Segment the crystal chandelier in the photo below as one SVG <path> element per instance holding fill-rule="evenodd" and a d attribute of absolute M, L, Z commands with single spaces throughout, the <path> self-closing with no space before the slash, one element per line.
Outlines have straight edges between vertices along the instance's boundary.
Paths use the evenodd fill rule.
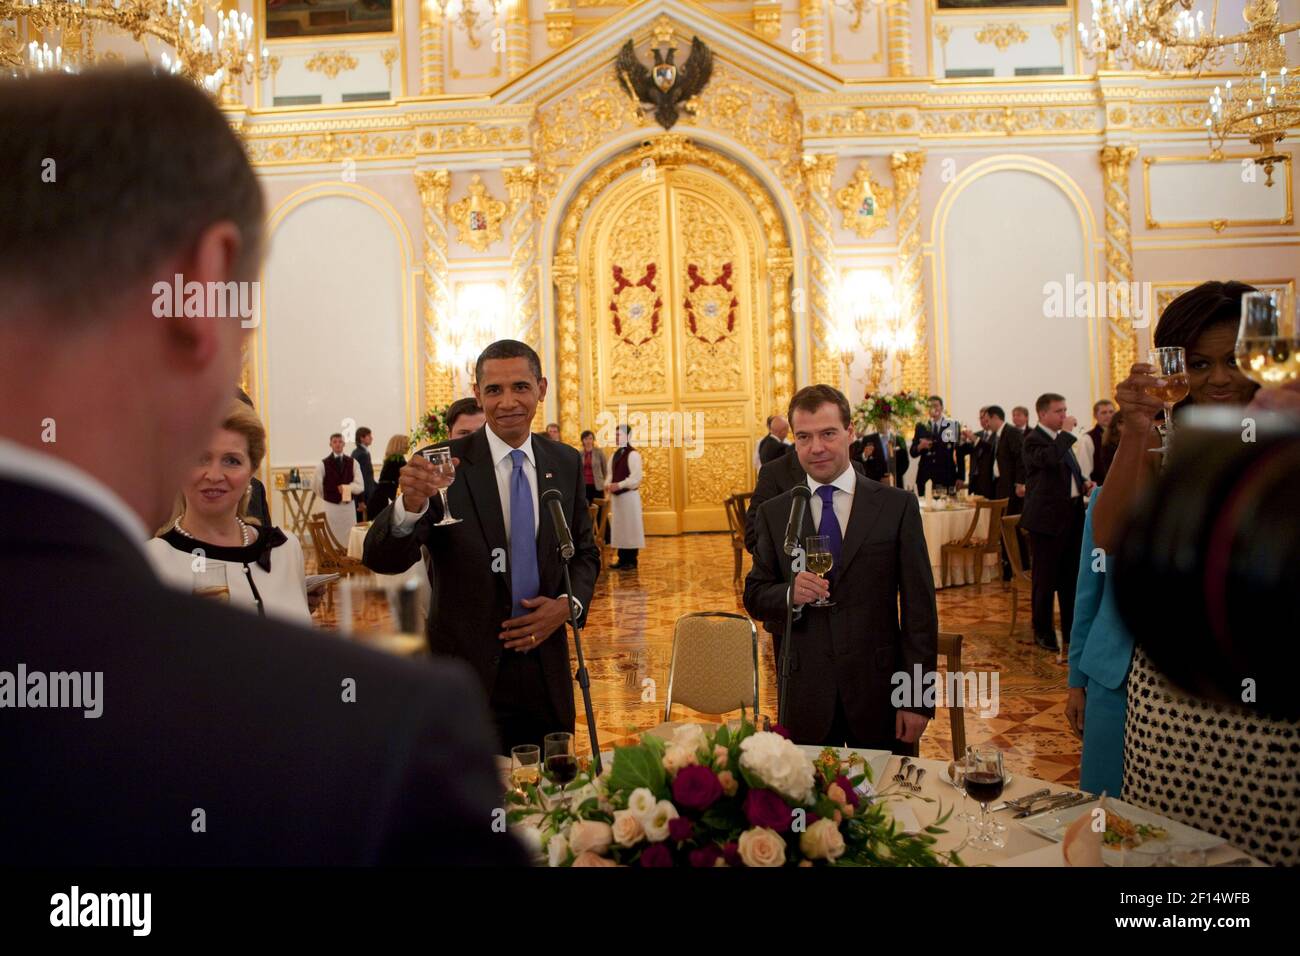
<path fill-rule="evenodd" d="M 171 49 L 160 57 L 163 69 L 187 77 L 227 104 L 238 102 L 241 84 L 268 76 L 270 64 L 265 48 L 258 59 L 253 53 L 254 23 L 249 14 L 219 10 L 218 0 L 47 0 L 0 0 L 0 20 L 26 24 L 27 32 L 39 31 L 46 37 L 57 31 L 60 39 L 53 48 L 48 41 L 20 46 L 13 31 L 0 36 L 0 67 L 14 74 L 55 70 L 74 72 L 116 58 L 111 54 L 100 57 L 94 48 L 98 29 L 109 28 L 129 35 L 139 43 L 152 36 Z M 205 23 L 209 11 L 216 14 L 215 32 Z"/>

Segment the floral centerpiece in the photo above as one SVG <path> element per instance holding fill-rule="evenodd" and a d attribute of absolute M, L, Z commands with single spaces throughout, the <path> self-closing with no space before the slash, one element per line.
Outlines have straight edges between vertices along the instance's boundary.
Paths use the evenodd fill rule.
<path fill-rule="evenodd" d="M 447 420 L 447 413 L 449 406 L 431 408 L 420 420 L 415 430 L 410 435 L 410 449 L 412 453 L 425 445 L 440 443 L 446 441 L 450 435 L 450 431 Z"/>
<path fill-rule="evenodd" d="M 879 431 L 889 428 L 901 429 L 919 419 L 923 413 L 923 401 L 921 396 L 911 391 L 904 391 L 892 394 L 867 395 L 864 400 L 854 408 L 852 419 L 855 430 L 859 435 L 873 431 Z"/>
<path fill-rule="evenodd" d="M 564 789 L 544 781 L 508 793 L 508 820 L 554 866 L 737 866 L 760 867 L 829 865 L 884 866 L 933 866 L 962 863 L 955 853 L 940 854 L 932 848 L 951 810 L 918 835 L 903 834 L 878 798 L 889 790 L 873 791 L 865 763 L 847 764 L 829 747 L 815 761 L 777 732 L 760 732 L 744 717 L 735 731 L 723 725 L 710 733 L 700 724 L 678 726 L 670 743 L 646 734 L 638 745 L 616 748 L 613 759 L 599 778 L 583 771 Z"/>

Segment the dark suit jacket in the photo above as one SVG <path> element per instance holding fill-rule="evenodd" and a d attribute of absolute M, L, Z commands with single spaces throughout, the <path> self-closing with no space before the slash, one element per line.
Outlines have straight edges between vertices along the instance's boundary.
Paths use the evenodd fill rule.
<path fill-rule="evenodd" d="M 850 450 L 851 459 L 867 477 L 879 483 L 889 470 L 889 456 L 886 451 L 884 438 L 879 432 L 870 432 L 852 443 Z M 895 486 L 901 489 L 908 465 L 907 448 L 901 434 L 895 433 L 895 445 L 893 459 Z M 870 458 L 863 458 L 863 450 L 868 443 L 874 444 L 875 450 Z"/>
<path fill-rule="evenodd" d="M 265 485 L 255 476 L 250 479 L 250 497 L 248 505 L 248 516 L 259 519 L 262 528 L 270 528 L 271 524 L 269 508 L 266 496 Z"/>
<path fill-rule="evenodd" d="M 910 449 L 911 457 L 920 459 L 917 476 L 918 488 L 922 481 L 932 480 L 943 486 L 955 485 L 959 473 L 956 458 L 956 449 L 959 439 L 956 427 L 937 431 L 926 421 L 918 425 Z M 919 441 L 927 438 L 934 440 L 934 444 L 924 451 L 919 448 Z M 947 429 L 955 433 L 945 437 Z"/>
<path fill-rule="evenodd" d="M 995 451 L 998 475 L 994 480 L 992 476 L 993 470 L 990 462 L 987 472 L 992 498 L 1008 498 L 1012 505 L 1021 500 L 1015 494 L 1015 484 L 1026 484 L 1025 465 L 1023 450 L 1024 436 L 1010 424 L 1004 426 Z M 987 443 L 991 444 L 991 433 Z M 1017 513 L 1013 508 L 1010 513 Z"/>
<path fill-rule="evenodd" d="M 977 440 L 970 442 L 961 442 L 957 447 L 958 475 L 965 482 L 972 493 L 991 497 L 991 481 L 992 464 L 989 458 L 988 432 L 981 431 L 976 434 Z"/>
<path fill-rule="evenodd" d="M 933 578 L 916 496 L 904 490 L 886 487 L 859 475 L 831 596 L 837 605 L 823 610 L 804 607 L 784 645 L 792 655 L 786 722 L 795 742 L 819 743 L 829 733 L 834 717 L 837 690 L 857 741 L 882 744 L 895 739 L 895 709 L 891 703 L 892 675 L 900 670 L 911 676 L 918 663 L 924 675 L 935 672 L 937 649 L 937 617 Z M 744 605 L 750 616 L 764 621 L 784 616 L 791 560 L 781 549 L 792 496 L 788 490 L 759 508 L 754 565 L 745 582 Z M 811 507 L 805 514 L 804 535 L 815 534 Z M 917 706 L 904 708 L 932 717 L 934 709 Z"/>
<path fill-rule="evenodd" d="M 401 468 L 405 465 L 405 459 L 385 460 L 380 472 L 380 476 L 374 488 L 366 500 L 367 506 L 367 515 L 372 518 L 381 512 L 392 503 L 396 495 Z"/>
<path fill-rule="evenodd" d="M 357 463 L 362 475 L 364 484 L 362 496 L 363 501 L 368 500 L 374 489 L 376 483 L 373 471 L 372 461 L 370 453 L 366 446 L 358 444 L 356 448 L 352 451 L 351 455 Z"/>
<path fill-rule="evenodd" d="M 502 622 L 512 617 L 510 570 L 492 571 L 495 548 L 508 560 L 509 544 L 486 429 L 480 430 L 449 443 L 452 455 L 461 460 L 454 483 L 447 491 L 451 512 L 462 522 L 441 528 L 433 524 L 442 517 L 440 500 L 436 495 L 410 535 L 393 536 L 391 507 L 376 517 L 365 539 L 363 564 L 379 573 L 400 573 L 420 559 L 420 545 L 426 545 L 432 557 L 430 572 L 432 596 L 427 628 L 433 653 L 463 658 L 473 666 L 490 698 L 504 650 L 498 637 Z M 569 564 L 574 596 L 583 604 L 585 620 L 599 572 L 599 552 L 592 536 L 580 454 L 570 446 L 533 434 L 539 497 L 549 488 L 559 489 L 576 552 Z M 532 653 L 540 655 L 550 699 L 561 722 L 570 729 L 576 721 L 567 629 L 562 625 Z M 546 510 L 539 514 L 537 547 L 540 595 L 556 598 L 566 592 L 555 532 Z"/>
<path fill-rule="evenodd" d="M 787 445 L 769 433 L 759 442 L 758 454 L 761 466 L 792 451 L 792 446 Z"/>
<path fill-rule="evenodd" d="M 1071 502 L 1072 474 L 1066 459 L 1077 437 L 1062 430 L 1053 440 L 1040 425 L 1028 432 L 1024 440 L 1023 454 L 1027 488 L 1020 526 L 1031 532 L 1050 535 L 1070 532 L 1075 506 Z"/>
<path fill-rule="evenodd" d="M 469 669 L 457 662 L 410 662 L 164 587 L 136 546 L 102 514 L 64 496 L 0 478 L 0 576 L 23 585 L 8 590 L 0 608 L 0 670 L 102 672 L 102 716 L 87 720 L 80 709 L 0 709 L 0 862 L 21 866 L 472 864 L 524 862 L 520 849 L 488 826 L 501 789 L 493 764 L 494 732 L 485 701 Z M 206 815 L 206 833 L 191 830 L 196 808 Z M 347 680 L 355 681 L 355 703 L 342 699 Z"/>

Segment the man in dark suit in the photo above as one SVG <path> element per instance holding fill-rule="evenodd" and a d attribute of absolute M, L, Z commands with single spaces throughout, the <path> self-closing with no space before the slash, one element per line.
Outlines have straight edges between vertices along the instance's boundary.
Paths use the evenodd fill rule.
<path fill-rule="evenodd" d="M 853 442 L 850 447 L 851 461 L 869 478 L 882 484 L 886 474 L 893 474 L 893 486 L 901 489 L 908 465 L 908 456 L 906 444 L 897 432 L 891 432 L 888 437 L 894 448 L 887 451 L 887 438 L 879 432 L 869 432 Z"/>
<path fill-rule="evenodd" d="M 937 618 L 932 574 L 916 497 L 908 492 L 883 486 L 857 473 L 848 462 L 850 410 L 844 395 L 828 385 L 804 387 L 791 399 L 790 418 L 796 451 L 812 494 L 800 537 L 827 535 L 834 563 L 828 580 L 806 571 L 795 571 L 782 546 L 793 493 L 789 490 L 759 507 L 753 568 L 745 581 L 744 604 L 750 615 L 763 621 L 785 616 L 786 594 L 792 588 L 797 614 L 783 652 L 792 655 L 785 707 L 787 728 L 796 743 L 874 748 L 913 754 L 934 707 L 925 707 L 921 685 L 935 678 Z M 895 707 L 896 674 L 910 690 Z M 811 605 L 820 596 L 835 601 L 831 608 Z"/>
<path fill-rule="evenodd" d="M 1072 450 L 1077 419 L 1069 415 L 1064 396 L 1047 392 L 1035 402 L 1039 425 L 1025 436 L 1023 452 L 1027 490 L 1020 524 L 1029 534 L 1032 557 L 1032 621 L 1036 644 L 1045 649 L 1058 650 L 1053 619 L 1053 597 L 1059 601 L 1061 621 L 1061 650 L 1069 646 L 1084 521 L 1084 497 L 1090 483 L 1085 479 Z"/>
<path fill-rule="evenodd" d="M 363 563 L 380 573 L 400 573 L 420 558 L 421 544 L 430 550 L 431 605 L 427 634 L 433 653 L 461 658 L 471 663 L 491 701 L 503 755 L 516 745 L 541 743 L 546 733 L 574 731 L 575 707 L 566 627 L 570 608 L 555 529 L 541 499 L 552 488 L 561 494 L 563 511 L 577 550 L 569 566 L 579 618 L 585 618 L 601 565 L 587 510 L 581 456 L 574 448 L 530 432 L 530 426 L 548 387 L 537 354 L 525 343 L 505 339 L 489 345 L 476 361 L 474 391 L 486 415 L 486 427 L 449 443 L 456 469 L 455 480 L 436 474 L 432 464 L 417 454 L 400 472 L 401 496 L 374 520 L 365 540 Z M 446 488 L 453 524 L 445 524 L 438 488 Z"/>
<path fill-rule="evenodd" d="M 363 479 L 363 490 L 361 498 L 357 503 L 356 513 L 359 522 L 365 520 L 364 502 L 368 502 L 376 484 L 369 447 L 373 441 L 373 434 L 371 429 L 367 427 L 358 427 L 355 434 L 356 446 L 351 454 Z"/>
<path fill-rule="evenodd" d="M 1012 426 L 1023 435 L 1027 434 L 1029 427 L 1029 411 L 1027 407 L 1023 406 L 1015 406 L 1012 410 Z"/>
<path fill-rule="evenodd" d="M 142 544 L 166 520 L 184 473 L 223 420 L 238 373 L 244 333 L 237 318 L 197 314 L 159 299 L 156 289 L 179 275 L 208 289 L 252 282 L 259 273 L 265 212 L 260 187 L 238 139 L 212 100 L 191 82 L 142 67 L 34 75 L 0 84 L 0 405 L 0 577 L 15 583 L 0 604 L 0 860 L 11 866 L 466 864 L 524 862 L 516 840 L 492 831 L 492 810 L 501 805 L 487 707 L 472 674 L 461 663 L 405 661 L 166 587 L 153 572 Z M 58 186 L 33 174 L 45 157 L 57 157 Z M 59 702 L 35 675 L 65 675 Z M 51 265 L 78 262 L 75 284 Z M 16 689 L 29 706 L 14 710 Z"/>
<path fill-rule="evenodd" d="M 929 422 L 918 424 L 910 449 L 911 457 L 920 459 L 916 481 L 917 494 L 925 496 L 927 482 L 933 482 L 942 488 L 957 485 L 959 478 L 956 456 L 956 449 L 959 439 L 957 423 L 944 416 L 944 405 L 941 397 L 932 395 L 928 398 Z"/>
<path fill-rule="evenodd" d="M 766 420 L 769 432 L 759 443 L 757 447 L 757 455 L 759 468 L 778 458 L 787 454 L 792 446 L 785 443 L 789 432 L 788 422 L 782 415 L 772 415 Z"/>
<path fill-rule="evenodd" d="M 958 467 L 958 474 L 972 494 L 991 497 L 991 462 L 986 460 L 988 449 L 987 441 L 988 433 L 988 406 L 979 409 L 980 430 L 972 433 L 969 429 L 962 429 L 960 442 L 957 449 Z"/>

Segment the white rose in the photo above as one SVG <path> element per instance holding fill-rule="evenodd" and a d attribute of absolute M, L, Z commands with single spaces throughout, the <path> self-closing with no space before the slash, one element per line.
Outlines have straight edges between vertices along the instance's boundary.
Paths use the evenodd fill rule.
<path fill-rule="evenodd" d="M 678 813 L 672 803 L 666 800 L 661 800 L 655 806 L 653 811 L 643 822 L 647 839 L 651 842 L 660 842 L 668 838 L 669 832 L 669 821 L 677 817 Z"/>
<path fill-rule="evenodd" d="M 768 786 L 784 796 L 798 803 L 812 803 L 814 788 L 814 769 L 812 761 L 790 741 L 773 732 L 759 732 L 744 739 L 741 744 L 740 766 L 756 776 Z"/>
<path fill-rule="evenodd" d="M 624 847 L 630 847 L 641 841 L 645 837 L 645 832 L 640 820 L 632 810 L 620 810 L 614 812 L 614 823 L 612 829 L 612 835 L 615 842 Z"/>
<path fill-rule="evenodd" d="M 742 861 L 748 867 L 779 867 L 785 864 L 785 843 L 779 834 L 769 828 L 754 828 L 741 833 L 738 843 L 738 851 Z"/>
<path fill-rule="evenodd" d="M 675 728 L 672 740 L 672 744 L 693 753 L 700 751 L 707 745 L 707 741 L 704 729 L 699 723 L 686 723 Z"/>
<path fill-rule="evenodd" d="M 663 758 L 663 766 L 670 776 L 675 776 L 677 772 L 685 766 L 698 763 L 695 752 L 687 748 L 673 744 L 668 747 Z"/>
<path fill-rule="evenodd" d="M 642 822 L 653 812 L 656 802 L 654 795 L 648 788 L 641 787 L 634 790 L 631 794 L 628 801 L 628 810 L 632 813 Z"/>
<path fill-rule="evenodd" d="M 612 830 L 609 824 L 599 821 L 585 821 L 577 821 L 571 829 L 569 835 L 569 846 L 575 855 L 580 855 L 588 850 L 600 855 L 608 850 L 613 838 Z"/>
<path fill-rule="evenodd" d="M 832 862 L 845 853 L 846 846 L 838 826 L 832 819 L 822 818 L 813 823 L 800 837 L 800 849 L 808 859 L 825 859 Z"/>
<path fill-rule="evenodd" d="M 548 862 L 550 867 L 558 867 L 563 865 L 569 854 L 569 848 L 566 838 L 561 834 L 555 834 L 547 844 Z"/>

